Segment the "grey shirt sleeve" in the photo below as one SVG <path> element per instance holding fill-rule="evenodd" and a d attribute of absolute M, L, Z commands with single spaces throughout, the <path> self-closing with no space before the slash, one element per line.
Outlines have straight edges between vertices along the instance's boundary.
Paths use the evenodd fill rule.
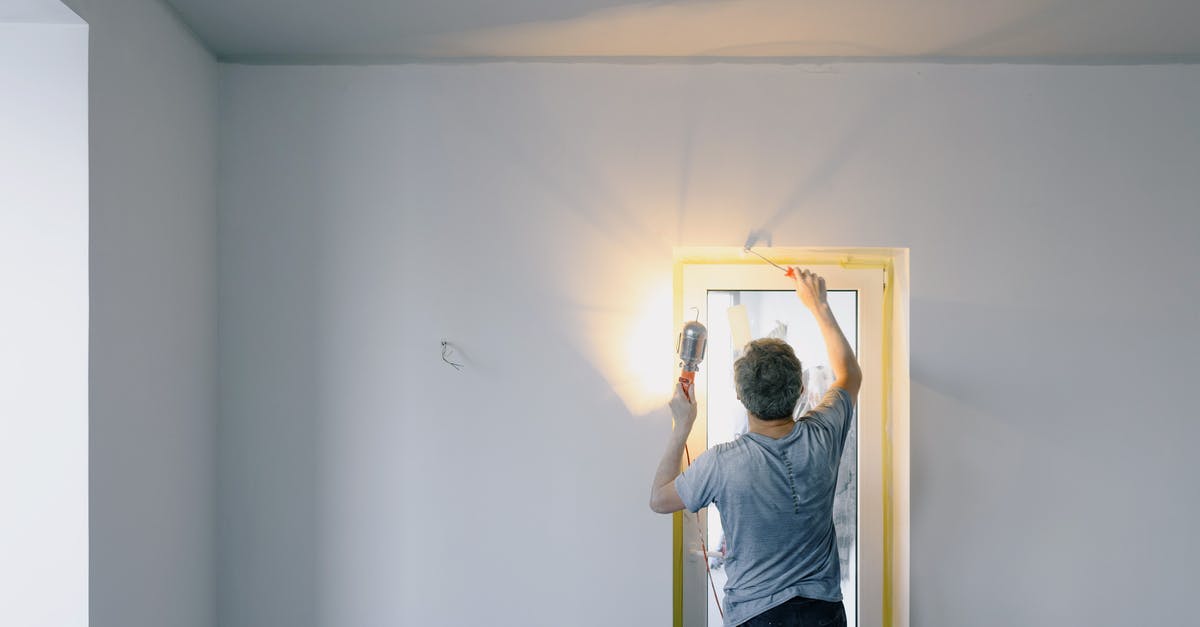
<path fill-rule="evenodd" d="M 691 512 L 695 512 L 716 500 L 717 485 L 719 481 L 718 468 L 718 456 L 717 451 L 711 449 L 701 454 L 698 458 L 675 479 L 676 490 L 687 509 Z"/>
<path fill-rule="evenodd" d="M 824 427 L 834 435 L 836 442 L 843 444 L 847 435 L 850 422 L 854 412 L 854 399 L 844 389 L 834 386 L 828 391 L 819 405 L 808 412 L 804 418 Z"/>

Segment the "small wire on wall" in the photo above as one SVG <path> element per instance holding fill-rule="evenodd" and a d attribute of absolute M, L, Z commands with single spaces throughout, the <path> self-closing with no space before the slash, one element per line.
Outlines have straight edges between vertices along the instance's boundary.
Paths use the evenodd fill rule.
<path fill-rule="evenodd" d="M 459 359 L 453 346 L 447 340 L 443 339 L 441 342 L 441 357 L 442 361 L 451 366 L 457 371 L 461 371 L 464 366 L 458 359 Z"/>

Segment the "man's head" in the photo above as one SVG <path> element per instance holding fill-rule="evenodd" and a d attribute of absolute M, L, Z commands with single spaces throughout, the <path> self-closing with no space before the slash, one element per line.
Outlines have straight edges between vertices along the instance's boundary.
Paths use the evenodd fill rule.
<path fill-rule="evenodd" d="M 790 345 L 781 339 L 766 338 L 753 341 L 746 345 L 744 355 L 734 363 L 735 385 L 738 397 L 750 413 L 761 420 L 776 420 L 791 419 L 801 393 L 801 364 Z"/>

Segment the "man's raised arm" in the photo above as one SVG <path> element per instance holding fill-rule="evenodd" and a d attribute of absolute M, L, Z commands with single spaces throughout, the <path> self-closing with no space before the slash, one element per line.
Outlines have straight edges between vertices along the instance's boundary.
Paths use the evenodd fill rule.
<path fill-rule="evenodd" d="M 856 396 L 861 385 L 862 375 L 858 362 L 845 336 L 839 326 L 827 301 L 825 280 L 811 271 L 794 268 L 796 291 L 801 301 L 812 313 L 818 322 L 828 353 L 829 360 L 836 379 L 833 385 L 844 389 L 852 397 Z"/>
<path fill-rule="evenodd" d="M 682 510 L 685 506 L 675 487 L 674 480 L 680 473 L 686 442 L 697 416 L 697 406 L 693 397 L 685 393 L 682 387 L 677 384 L 670 406 L 674 419 L 674 427 L 667 446 L 656 471 L 651 490 L 650 507 L 653 511 L 664 514 Z M 692 395 L 696 394 L 693 387 Z"/>

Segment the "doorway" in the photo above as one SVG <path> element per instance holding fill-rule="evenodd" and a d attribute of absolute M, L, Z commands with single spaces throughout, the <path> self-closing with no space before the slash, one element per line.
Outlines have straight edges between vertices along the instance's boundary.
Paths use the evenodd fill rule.
<path fill-rule="evenodd" d="M 882 454 L 892 444 L 885 434 L 886 405 L 894 396 L 894 368 L 885 368 L 891 337 L 884 292 L 891 268 L 881 263 L 857 264 L 835 255 L 779 254 L 780 262 L 809 268 L 826 278 L 829 302 L 863 369 L 864 381 L 841 462 L 834 512 L 842 577 L 841 586 L 850 625 L 906 624 L 891 619 L 896 604 L 887 602 L 896 593 L 885 573 L 896 566 L 887 556 L 886 518 L 895 514 L 894 503 L 884 497 L 886 482 L 894 480 L 889 455 Z M 733 391 L 733 363 L 748 340 L 774 336 L 788 341 L 802 361 L 805 387 L 796 416 L 817 402 L 833 381 L 824 344 L 814 319 L 795 296 L 791 280 L 773 266 L 723 254 L 715 262 L 686 260 L 676 265 L 677 320 L 698 319 L 709 329 L 708 353 L 697 375 L 698 418 L 688 442 L 693 458 L 711 446 L 737 438 L 746 428 L 746 412 Z M 689 514 L 677 517 L 676 626 L 705 627 L 722 625 L 718 605 L 724 597 L 723 542 L 720 513 L 714 505 L 693 516 Z"/>

